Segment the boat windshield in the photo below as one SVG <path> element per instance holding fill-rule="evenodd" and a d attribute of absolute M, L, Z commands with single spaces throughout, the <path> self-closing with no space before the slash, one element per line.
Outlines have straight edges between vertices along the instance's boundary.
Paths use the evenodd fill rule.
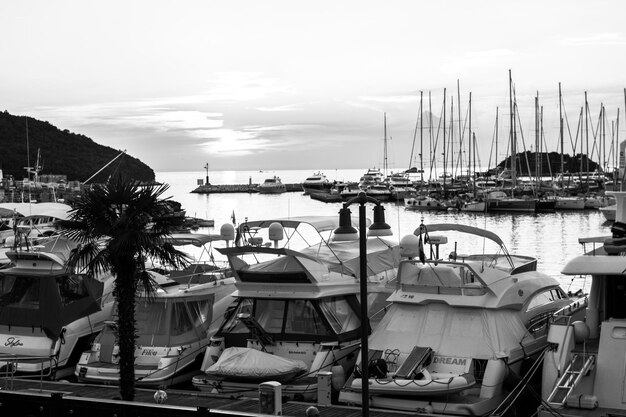
<path fill-rule="evenodd" d="M 135 314 L 136 320 L 137 344 L 149 346 L 170 346 L 187 343 L 205 335 L 210 322 L 213 299 L 206 298 L 201 300 L 182 300 L 163 302 L 154 302 L 142 301 L 137 303 Z"/>
<path fill-rule="evenodd" d="M 287 300 L 242 298 L 218 333 L 225 335 L 232 334 L 247 334 L 251 332 L 244 322 L 239 319 L 240 314 L 251 315 L 263 330 L 277 340 L 288 340 L 304 336 L 313 337 L 317 339 L 332 339 L 334 335 L 339 335 L 356 330 L 360 325 L 360 320 L 355 310 L 345 297 L 328 297 L 322 300 L 313 300 L 293 299 Z"/>
<path fill-rule="evenodd" d="M 42 329 L 49 337 L 57 338 L 62 326 L 70 323 L 79 318 L 99 310 L 99 302 L 94 298 L 102 296 L 102 284 L 89 279 L 85 276 L 74 274 L 61 274 L 45 277 L 34 275 L 0 274 L 0 325 L 17 326 Z"/>

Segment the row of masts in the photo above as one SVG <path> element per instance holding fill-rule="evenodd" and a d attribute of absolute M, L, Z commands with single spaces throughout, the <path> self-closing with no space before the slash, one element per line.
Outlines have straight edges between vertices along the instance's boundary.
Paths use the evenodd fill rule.
<path fill-rule="evenodd" d="M 443 104 L 435 135 L 434 130 L 431 92 L 428 93 L 428 120 L 425 124 L 424 92 L 420 91 L 419 109 L 414 131 L 409 162 L 409 168 L 419 173 L 421 182 L 425 182 L 425 177 L 424 128 L 427 123 L 430 152 L 426 161 L 429 165 L 428 179 L 437 178 L 437 167 L 442 165 L 444 184 L 447 178 L 452 179 L 460 177 L 475 177 L 477 173 L 477 166 L 482 169 L 478 155 L 476 135 L 472 128 L 472 95 L 470 91 L 466 122 L 462 124 L 460 86 L 457 80 L 458 150 L 454 149 L 454 96 L 451 97 L 449 106 L 450 122 L 448 118 L 447 89 L 443 89 Z M 563 102 L 561 82 L 558 86 L 559 116 L 559 135 L 558 150 L 560 154 L 560 166 L 558 172 L 550 167 L 548 175 L 553 178 L 558 174 L 566 174 L 564 159 L 565 149 L 565 127 L 569 134 L 573 155 L 587 155 L 585 167 L 581 156 L 578 172 L 590 172 L 589 159 L 597 156 L 600 172 L 609 173 L 609 165 L 613 165 L 612 177 L 624 178 L 624 172 L 618 173 L 618 167 L 623 168 L 624 163 L 623 158 L 619 160 L 618 137 L 620 112 L 617 108 L 617 119 L 611 122 L 611 142 L 608 151 L 606 145 L 607 127 L 607 114 L 605 106 L 601 102 L 599 119 L 596 127 L 590 126 L 590 110 L 586 91 L 584 95 L 584 105 L 581 109 L 575 138 L 573 139 Z M 510 166 L 506 166 L 510 171 L 514 185 L 517 180 L 519 168 L 522 161 L 518 161 L 519 135 L 522 139 L 521 144 L 526 149 L 511 71 L 509 71 L 509 135 L 507 154 L 510 158 Z M 543 155 L 548 153 L 543 126 L 544 113 L 537 93 L 534 99 L 535 111 L 534 121 L 535 139 L 534 143 L 535 155 L 535 169 L 532 175 L 527 159 L 527 173 L 538 181 L 547 174 L 542 169 Z M 498 165 L 498 157 L 499 107 L 496 107 L 494 135 L 492 142 L 492 151 L 495 146 L 495 157 L 490 153 L 487 170 Z M 387 174 L 387 117 L 384 113 L 384 173 Z M 415 161 L 419 132 L 419 169 L 417 169 Z M 590 149 L 590 127 L 594 138 Z M 438 160 L 437 148 L 441 150 L 442 159 Z M 464 138 L 466 130 L 469 134 L 468 140 Z M 624 89 L 624 98 L 626 106 L 626 89 Z M 439 140 L 440 132 L 442 137 L 441 144 Z M 462 157 L 466 152 L 467 158 Z"/>

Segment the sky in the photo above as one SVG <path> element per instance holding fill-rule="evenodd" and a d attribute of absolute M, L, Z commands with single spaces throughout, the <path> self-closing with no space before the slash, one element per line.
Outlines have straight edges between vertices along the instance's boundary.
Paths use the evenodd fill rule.
<path fill-rule="evenodd" d="M 202 171 L 207 163 L 210 170 L 303 169 L 317 170 L 387 166 L 398 169 L 430 164 L 431 154 L 441 163 L 443 138 L 443 113 L 445 97 L 447 156 L 466 148 L 462 161 L 470 154 L 469 123 L 476 138 L 477 159 L 482 166 L 493 165 L 497 138 L 497 160 L 506 156 L 510 129 L 509 70 L 515 91 L 517 148 L 535 149 L 535 115 L 543 113 L 542 149 L 559 152 L 559 82 L 562 90 L 561 112 L 566 120 L 564 152 L 571 154 L 573 145 L 605 150 L 597 156 L 612 164 L 611 143 L 625 138 L 626 1 L 620 0 L 486 0 L 409 1 L 333 0 L 300 1 L 286 0 L 85 1 L 71 0 L 1 0 L 0 7 L 0 110 L 48 121 L 59 128 L 86 135 L 99 144 L 126 151 L 158 171 Z M 428 110 L 433 114 L 432 134 L 429 128 Z M 583 134 L 579 133 L 579 120 L 583 120 Z"/>

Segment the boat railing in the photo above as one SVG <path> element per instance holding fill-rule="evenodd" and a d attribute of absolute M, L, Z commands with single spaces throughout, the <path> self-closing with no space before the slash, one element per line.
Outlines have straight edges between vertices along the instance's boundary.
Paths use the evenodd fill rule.
<path fill-rule="evenodd" d="M 14 380 L 18 375 L 20 379 L 39 379 L 41 384 L 43 384 L 43 379 L 51 376 L 53 371 L 57 366 L 57 359 L 55 355 L 45 356 L 23 356 L 12 354 L 0 354 L 0 379 L 4 380 L 4 389 L 12 390 L 14 381 Z M 37 374 L 31 374 L 27 375 L 19 373 L 19 364 L 26 362 L 32 364 L 40 364 L 40 372 Z"/>

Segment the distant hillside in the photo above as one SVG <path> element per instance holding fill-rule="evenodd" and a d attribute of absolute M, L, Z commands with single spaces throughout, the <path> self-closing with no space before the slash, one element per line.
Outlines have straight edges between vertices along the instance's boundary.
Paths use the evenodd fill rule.
<path fill-rule="evenodd" d="M 547 176 L 561 172 L 561 154 L 556 152 L 544 153 L 539 153 L 539 161 L 536 161 L 536 152 L 527 151 L 523 153 L 517 153 L 517 174 L 521 176 L 533 175 L 537 175 L 537 165 L 542 175 Z M 584 154 L 578 154 L 572 157 L 568 154 L 563 154 L 563 171 L 571 173 L 586 172 L 588 169 L 591 173 L 600 168 L 599 164 L 590 159 Z M 510 169 L 511 165 L 511 158 L 510 156 L 498 164 L 499 169 L 507 168 Z"/>
<path fill-rule="evenodd" d="M 17 181 L 27 177 L 26 171 L 24 167 L 28 166 L 26 130 L 26 119 L 28 119 L 28 140 L 30 151 L 30 166 L 35 166 L 38 149 L 41 156 L 40 166 L 43 165 L 40 175 L 54 174 L 67 176 L 68 181 L 77 180 L 82 182 L 86 180 L 117 156 L 122 151 L 98 144 L 86 136 L 59 129 L 46 121 L 42 121 L 29 117 L 12 115 L 5 111 L 0 113 L 0 163 L 5 176 L 12 175 Z M 89 182 L 103 182 L 113 173 L 120 172 L 133 179 L 149 182 L 155 179 L 154 171 L 141 161 L 126 154 L 120 157 Z"/>

